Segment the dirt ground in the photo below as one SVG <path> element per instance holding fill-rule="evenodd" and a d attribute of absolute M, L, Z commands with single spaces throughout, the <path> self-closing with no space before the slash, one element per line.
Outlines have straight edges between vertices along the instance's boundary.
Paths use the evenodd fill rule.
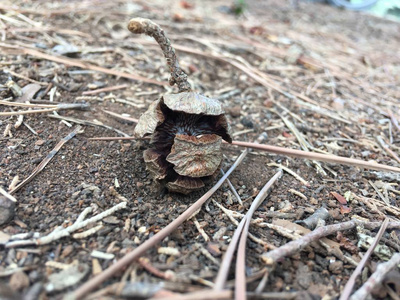
<path fill-rule="evenodd" d="M 5 299 L 55 299 L 75 289 L 153 236 L 177 217 L 208 190 L 215 182 L 187 196 L 168 192 L 153 183 L 142 158 L 148 142 L 131 140 L 93 141 L 91 137 L 132 136 L 135 123 L 120 116 L 137 119 L 158 96 L 176 91 L 167 84 L 169 73 L 161 51 L 150 38 L 132 35 L 126 28 L 129 19 L 137 16 L 151 19 L 163 27 L 176 47 L 179 60 L 194 90 L 220 100 L 231 124 L 234 140 L 254 142 L 264 131 L 268 136 L 264 143 L 281 147 L 333 154 L 400 167 L 400 24 L 358 12 L 349 12 L 325 5 L 301 2 L 297 8 L 289 1 L 246 1 L 245 11 L 237 16 L 232 8 L 233 1 L 5 1 L 0 3 L 0 100 L 36 104 L 87 103 L 90 109 L 27 114 L 18 128 L 14 126 L 19 119 L 18 115 L 0 117 L 0 187 L 7 191 L 14 180 L 25 180 L 52 150 L 81 123 L 82 129 L 64 144 L 43 170 L 12 195 L 17 199 L 15 217 L 1 227 L 0 295 Z M 212 287 L 236 226 L 217 203 L 231 211 L 233 218 L 239 221 L 266 182 L 276 173 L 278 164 L 285 166 L 309 183 L 302 182 L 285 171 L 253 216 L 261 225 L 250 225 L 250 231 L 256 238 L 248 239 L 246 251 L 247 296 L 262 299 L 337 299 L 367 248 L 359 243 L 375 236 L 378 230 L 355 228 L 328 236 L 338 247 L 335 252 L 316 244 L 278 262 L 258 297 L 253 292 L 260 283 L 265 267 L 261 255 L 272 248 L 284 245 L 300 234 L 290 229 L 295 222 L 307 219 L 320 208 L 326 208 L 329 215 L 321 226 L 348 221 L 357 216 L 368 222 L 382 221 L 387 217 L 398 223 L 400 218 L 400 179 L 399 174 L 328 163 L 320 163 L 254 150 L 232 174 L 229 179 L 244 203 L 239 204 L 227 183 L 220 188 L 193 218 L 185 222 L 167 238 L 144 254 L 142 263 L 136 262 L 97 288 L 103 299 L 126 299 L 120 290 L 104 290 L 108 285 L 119 282 L 142 283 L 145 288 L 136 288 L 136 297 L 149 298 L 155 293 L 142 294 L 156 283 L 163 282 L 162 290 L 178 293 L 198 291 Z M 48 235 L 56 228 L 71 226 L 86 208 L 91 208 L 88 219 L 126 201 L 126 207 L 50 243 L 9 246 L 12 241 L 34 239 Z M 400 229 L 387 229 L 380 241 L 386 252 L 373 254 L 355 288 L 359 288 L 379 264 L 400 250 Z M 374 297 L 378 298 L 400 296 L 400 286 L 387 279 Z M 243 149 L 225 144 L 222 169 L 227 170 Z M 39 108 L 0 105 L 0 113 Z M 10 78 L 25 93 L 19 98 L 6 83 Z M 235 266 L 230 269 L 227 287 L 234 288 Z M 53 288 L 61 281 L 67 282 L 66 269 L 75 280 L 63 287 Z M 399 269 L 394 269 L 391 278 L 400 278 Z M 62 281 L 52 275 L 62 273 Z M 132 74 L 144 77 L 132 79 Z M 154 269 L 146 268 L 144 261 Z"/>

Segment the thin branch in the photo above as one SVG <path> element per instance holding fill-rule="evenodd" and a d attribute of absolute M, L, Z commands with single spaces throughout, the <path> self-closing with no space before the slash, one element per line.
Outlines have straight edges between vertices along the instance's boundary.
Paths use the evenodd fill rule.
<path fill-rule="evenodd" d="M 48 244 L 63 237 L 69 236 L 73 232 L 85 227 L 89 225 L 97 222 L 111 215 L 118 210 L 126 208 L 127 202 L 122 202 L 101 213 L 96 215 L 89 219 L 85 220 L 84 219 L 88 213 L 92 210 L 90 207 L 85 209 L 80 215 L 74 223 L 74 224 L 68 227 L 64 228 L 61 226 L 56 228 L 49 234 L 45 236 L 36 239 L 12 241 L 6 244 L 6 248 L 11 248 L 20 246 L 35 245 L 43 245 Z"/>
<path fill-rule="evenodd" d="M 371 276 L 363 285 L 363 286 L 354 293 L 350 298 L 350 300 L 359 300 L 366 299 L 368 295 L 370 295 L 374 288 L 380 285 L 387 274 L 393 269 L 397 267 L 400 263 L 400 253 L 395 253 L 388 262 L 382 263 L 377 266 L 376 270 Z"/>
<path fill-rule="evenodd" d="M 98 137 L 90 138 L 87 140 L 96 141 L 105 141 L 122 140 L 131 140 L 142 139 L 144 138 L 139 138 L 128 136 L 124 137 Z"/>
<path fill-rule="evenodd" d="M 123 132 L 118 129 L 112 127 L 108 125 L 106 125 L 100 122 L 95 122 L 69 117 L 57 115 L 46 115 L 50 118 L 51 118 L 68 121 L 68 122 L 72 122 L 77 124 L 84 125 L 93 126 L 97 126 L 105 128 L 109 130 L 112 130 L 125 137 L 129 137 L 129 135 Z M 133 139 L 135 138 L 131 138 L 129 139 Z"/>
<path fill-rule="evenodd" d="M 385 151 L 391 156 L 399 163 L 400 163 L 400 159 L 394 151 L 390 149 L 389 145 L 385 142 L 381 136 L 377 136 L 376 138 L 379 143 L 384 150 Z"/>
<path fill-rule="evenodd" d="M 290 256 L 302 250 L 312 242 L 318 240 L 323 237 L 336 233 L 338 231 L 348 230 L 357 226 L 358 222 L 354 220 L 347 222 L 320 227 L 298 239 L 290 242 L 280 247 L 269 252 L 262 254 L 261 259 L 268 265 L 272 265 L 287 256 Z"/>
<path fill-rule="evenodd" d="M 14 202 L 18 202 L 16 201 L 18 200 L 9 193 L 2 188 L 0 186 L 0 194 L 1 194 L 7 198 L 8 199 Z"/>
<path fill-rule="evenodd" d="M 106 92 L 114 91 L 115 90 L 124 89 L 128 87 L 128 85 L 126 84 L 121 84 L 123 85 L 119 85 L 102 88 L 88 91 L 85 91 L 81 94 L 84 95 L 92 95 L 101 93 Z"/>
<path fill-rule="evenodd" d="M 266 165 L 269 166 L 274 166 L 281 169 L 285 171 L 294 177 L 298 180 L 303 184 L 308 187 L 310 187 L 310 183 L 308 182 L 299 175 L 292 170 L 287 167 L 284 166 L 280 164 L 274 163 L 270 163 Z"/>
<path fill-rule="evenodd" d="M 155 300 L 159 299 L 168 300 L 198 300 L 211 299 L 215 300 L 232 299 L 232 291 L 228 290 L 221 291 L 209 290 L 199 290 L 201 291 L 197 291 L 184 294 L 174 294 L 171 296 L 155 297 L 150 298 L 149 300 Z"/>
<path fill-rule="evenodd" d="M 400 168 L 386 165 L 349 158 L 333 155 L 324 154 L 308 152 L 269 145 L 238 141 L 234 141 L 230 144 L 235 145 L 242 147 L 246 147 L 266 151 L 272 153 L 306 159 L 315 160 L 333 163 L 355 166 L 368 169 L 390 171 L 396 172 L 400 172 Z"/>
<path fill-rule="evenodd" d="M 7 104 L 4 105 L 8 105 L 10 106 L 31 107 L 48 107 L 48 108 L 33 110 L 22 111 L 8 112 L 0 112 L 0 116 L 4 116 L 23 115 L 29 114 L 46 113 L 56 111 L 71 109 L 87 109 L 89 105 L 82 103 L 65 104 L 51 105 L 37 105 L 33 104 L 15 103 L 11 103 Z M 4 104 L 5 103 L 0 103 L 0 104 Z"/>
<path fill-rule="evenodd" d="M 175 50 L 170 41 L 163 30 L 159 25 L 148 19 L 138 18 L 134 18 L 129 21 L 128 28 L 132 33 L 139 34 L 143 33 L 149 36 L 154 38 L 159 45 L 166 59 L 171 72 L 170 83 L 171 87 L 175 84 L 178 86 L 179 92 L 191 91 L 191 87 L 187 80 L 187 75 L 180 67 L 176 55 Z"/>
<path fill-rule="evenodd" d="M 239 244 L 238 249 L 236 265 L 236 269 L 235 288 L 236 286 L 235 295 L 235 299 L 238 300 L 242 299 L 246 299 L 246 292 L 245 259 L 245 251 L 247 239 L 248 232 L 252 216 L 256 210 L 266 197 L 271 187 L 279 178 L 282 174 L 282 170 L 279 170 L 265 185 L 254 200 L 249 210 L 243 219 L 246 219 L 245 224 L 243 230 L 242 230 Z"/>
<path fill-rule="evenodd" d="M 105 110 L 103 109 L 102 111 L 105 113 L 115 117 L 122 120 L 129 121 L 134 123 L 138 123 L 138 119 L 133 118 L 129 117 L 126 117 L 119 114 L 115 113 L 111 111 Z"/>
<path fill-rule="evenodd" d="M 31 103 L 15 102 L 0 100 L 0 104 L 8 106 L 20 107 L 39 108 L 55 108 L 59 110 L 72 109 L 88 109 L 89 105 L 86 103 L 68 103 L 48 104 L 35 104 Z"/>
<path fill-rule="evenodd" d="M 232 192 L 236 198 L 238 202 L 242 207 L 243 205 L 243 204 L 242 200 L 240 196 L 233 185 L 229 179 L 227 179 L 227 182 Z M 220 171 L 223 176 L 225 173 L 221 167 Z"/>

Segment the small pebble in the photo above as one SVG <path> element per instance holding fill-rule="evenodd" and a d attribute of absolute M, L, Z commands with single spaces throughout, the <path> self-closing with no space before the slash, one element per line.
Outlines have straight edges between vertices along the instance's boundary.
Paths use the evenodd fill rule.
<path fill-rule="evenodd" d="M 254 123 L 248 118 L 242 118 L 240 122 L 246 127 L 249 128 L 254 128 Z"/>
<path fill-rule="evenodd" d="M 208 243 L 206 248 L 213 256 L 217 257 L 221 255 L 221 253 L 220 249 L 219 244 L 210 242 L 211 243 Z"/>
<path fill-rule="evenodd" d="M 68 256 L 73 252 L 74 248 L 72 245 L 67 245 L 69 246 L 66 246 L 63 250 L 61 254 L 61 258 L 64 258 Z"/>
<path fill-rule="evenodd" d="M 343 262 L 339 260 L 338 260 L 334 262 L 329 265 L 329 271 L 330 271 L 335 274 L 341 274 L 343 270 Z"/>
<path fill-rule="evenodd" d="M 40 146 L 44 144 L 46 142 L 43 140 L 39 140 L 35 142 L 36 147 L 37 146 Z"/>
<path fill-rule="evenodd" d="M 116 225 L 120 224 L 121 220 L 114 216 L 110 216 L 105 218 L 104 217 L 103 222 L 109 224 Z"/>
<path fill-rule="evenodd" d="M 20 271 L 15 273 L 10 277 L 9 284 L 10 288 L 15 291 L 20 291 L 29 286 L 30 283 L 29 278 L 26 274 L 25 272 Z"/>
<path fill-rule="evenodd" d="M 235 105 L 237 106 L 234 106 L 230 108 L 226 108 L 226 112 L 230 114 L 231 116 L 235 118 L 240 116 L 241 112 L 241 107 L 239 105 Z"/>
<path fill-rule="evenodd" d="M 9 222 L 14 218 L 15 214 L 15 206 L 16 206 L 15 202 L 14 202 L 3 196 L 0 196 L 0 226 L 5 224 Z"/>

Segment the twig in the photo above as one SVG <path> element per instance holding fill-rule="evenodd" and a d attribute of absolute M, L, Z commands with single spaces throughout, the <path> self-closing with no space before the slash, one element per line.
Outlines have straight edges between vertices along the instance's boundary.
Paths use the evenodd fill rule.
<path fill-rule="evenodd" d="M 18 202 L 16 201 L 18 200 L 9 193 L 2 188 L 0 186 L 0 194 L 1 194 L 7 198 L 8 199 L 14 202 Z"/>
<path fill-rule="evenodd" d="M 280 225 L 273 224 L 267 223 L 260 223 L 260 227 L 267 227 L 274 230 L 275 231 L 282 236 L 289 239 L 294 240 L 301 238 L 301 234 L 298 232 Z"/>
<path fill-rule="evenodd" d="M 389 110 L 388 109 L 387 113 L 396 129 L 400 132 L 400 127 L 398 122 L 396 118 L 393 113 Z"/>
<path fill-rule="evenodd" d="M 96 141 L 105 141 L 122 140 L 133 140 L 140 139 L 142 138 L 138 138 L 130 136 L 125 136 L 127 137 L 96 137 L 90 138 L 87 140 Z M 141 139 L 145 139 L 147 138 L 143 138 Z"/>
<path fill-rule="evenodd" d="M 94 122 L 75 118 L 62 116 L 56 115 L 48 115 L 48 117 L 56 119 L 63 120 L 74 123 L 84 125 L 93 126 L 97 126 L 105 128 L 116 132 L 121 135 L 125 137 L 129 137 L 129 135 L 123 132 L 118 129 L 112 127 L 99 122 L 99 123 Z"/>
<path fill-rule="evenodd" d="M 302 250 L 312 242 L 329 235 L 339 231 L 347 230 L 353 228 L 357 226 L 358 222 L 354 220 L 346 222 L 320 227 L 298 239 L 290 242 L 280 247 L 269 252 L 265 253 L 261 256 L 262 260 L 268 265 L 272 265 L 284 257 L 292 255 Z"/>
<path fill-rule="evenodd" d="M 270 163 L 266 165 L 269 166 L 274 166 L 279 168 L 285 171 L 289 174 L 296 178 L 298 180 L 305 185 L 305 186 L 310 187 L 310 186 L 309 182 L 308 182 L 299 175 L 292 170 L 287 167 L 284 166 L 280 164 L 274 163 Z"/>
<path fill-rule="evenodd" d="M 31 82 L 36 84 L 44 86 L 48 86 L 50 84 L 48 83 L 39 82 L 37 81 L 27 77 L 14 72 L 8 69 L 3 69 L 3 72 L 8 73 L 14 76 L 15 77 Z"/>
<path fill-rule="evenodd" d="M 52 112 L 58 110 L 54 108 L 50 108 L 50 109 L 31 110 L 25 111 L 7 112 L 0 112 L 0 116 L 7 116 L 24 115 L 28 114 L 45 113 Z"/>
<path fill-rule="evenodd" d="M 5 116 L 22 115 L 31 114 L 44 113 L 63 110 L 72 109 L 84 109 L 88 108 L 88 104 L 79 103 L 69 104 L 47 105 L 32 104 L 16 103 L 11 103 L 5 104 L 4 102 L 0 104 L 12 106 L 29 107 L 48 107 L 44 109 L 32 110 L 23 111 L 9 112 L 0 112 L 0 116 Z"/>
<path fill-rule="evenodd" d="M 198 300 L 211 299 L 215 300 L 232 299 L 232 291 L 228 290 L 218 291 L 213 290 L 209 289 L 211 290 L 204 290 L 183 294 L 175 294 L 171 296 L 162 297 L 163 300 Z M 154 297 L 149 299 L 149 300 L 153 300 L 162 299 L 158 297 Z"/>
<path fill-rule="evenodd" d="M 128 121 L 135 123 L 138 123 L 138 119 L 132 118 L 130 117 L 126 117 L 116 113 L 106 110 L 103 109 L 102 111 L 117 118 Z"/>
<path fill-rule="evenodd" d="M 307 195 L 306 197 L 303 193 L 302 193 L 294 189 L 290 189 L 287 191 L 295 195 L 296 195 L 306 201 L 308 201 Z"/>
<path fill-rule="evenodd" d="M 204 230 L 201 226 L 196 217 L 197 214 L 201 211 L 201 207 L 193 213 L 193 214 L 188 218 L 192 220 L 196 227 L 199 232 L 202 236 L 205 241 L 208 242 L 210 239 Z"/>
<path fill-rule="evenodd" d="M 242 207 L 243 205 L 243 204 L 242 200 L 240 196 L 237 192 L 235 188 L 229 179 L 227 179 L 227 182 L 232 192 L 235 196 L 238 201 L 238 202 Z M 220 171 L 223 176 L 225 173 L 221 167 Z"/>
<path fill-rule="evenodd" d="M 299 297 L 299 292 L 269 292 L 263 293 L 251 292 L 247 292 L 246 294 L 249 300 L 250 299 L 254 299 L 252 300 L 261 299 L 263 300 L 270 299 L 276 300 L 281 299 L 298 299 Z"/>
<path fill-rule="evenodd" d="M 47 156 L 42 161 L 25 180 L 24 180 L 12 190 L 11 189 L 10 194 L 12 194 L 16 192 L 25 185 L 32 180 L 35 176 L 41 172 L 57 153 L 61 148 L 64 144 L 74 137 L 81 129 L 81 126 L 77 126 L 74 130 L 61 140 Z"/>
<path fill-rule="evenodd" d="M 114 91 L 115 90 L 124 89 L 128 87 L 127 83 L 122 85 L 120 85 L 108 87 L 98 89 L 89 91 L 85 91 L 81 94 L 84 95 L 92 95 L 101 93 L 106 92 Z"/>
<path fill-rule="evenodd" d="M 386 152 L 391 156 L 399 163 L 400 163 L 400 159 L 394 151 L 390 149 L 389 145 L 385 142 L 381 136 L 377 136 L 377 139 L 379 143 L 384 150 Z"/>
<path fill-rule="evenodd" d="M 205 241 L 206 242 L 210 241 L 210 239 L 207 234 L 202 227 L 195 216 L 194 217 L 193 215 L 192 220 L 196 227 L 199 232 L 202 236 Z"/>
<path fill-rule="evenodd" d="M 174 278 L 174 274 L 170 272 L 163 272 L 151 265 L 151 264 L 148 259 L 141 257 L 138 259 L 138 263 L 145 269 L 152 274 L 160 278 L 162 278 L 166 280 L 171 280 Z"/>
<path fill-rule="evenodd" d="M 254 200 L 249 210 L 243 219 L 246 219 L 245 224 L 242 231 L 238 248 L 236 265 L 236 269 L 235 288 L 236 286 L 235 295 L 235 300 L 246 299 L 245 260 L 245 251 L 247 239 L 248 232 L 252 216 L 256 210 L 266 197 L 271 187 L 279 178 L 282 174 L 282 170 L 279 170 L 265 185 Z"/>
<path fill-rule="evenodd" d="M 226 173 L 213 187 L 178 217 L 164 228 L 161 230 L 151 238 L 136 248 L 131 252 L 127 254 L 117 262 L 101 273 L 85 283 L 73 292 L 72 296 L 76 299 L 81 299 L 91 291 L 103 282 L 137 259 L 149 249 L 160 242 L 191 216 L 197 210 L 210 198 L 212 194 L 216 192 L 217 190 L 234 170 L 239 165 L 249 151 L 244 151 L 237 159 L 230 169 Z"/>
<path fill-rule="evenodd" d="M 379 190 L 377 186 L 370 180 L 367 182 L 371 185 L 378 195 L 386 205 L 390 206 L 391 205 L 389 199 L 382 194 Z"/>
<path fill-rule="evenodd" d="M 56 104 L 35 104 L 31 103 L 13 102 L 8 101 L 0 100 L 0 104 L 8 106 L 24 107 L 35 108 L 55 108 L 60 110 L 67 109 L 85 109 L 89 108 L 89 105 L 85 103 L 59 103 L 55 105 Z"/>
<path fill-rule="evenodd" d="M 148 19 L 138 18 L 134 18 L 129 21 L 128 28 L 132 33 L 139 34 L 143 33 L 149 36 L 154 38 L 159 45 L 167 61 L 167 63 L 170 69 L 171 75 L 169 82 L 172 87 L 175 83 L 178 86 L 179 92 L 190 91 L 191 89 L 190 85 L 187 80 L 187 75 L 180 67 L 176 55 L 175 50 L 172 46 L 170 41 L 158 24 L 155 23 Z"/>
<path fill-rule="evenodd" d="M 310 152 L 309 148 L 311 148 L 312 147 L 308 141 L 307 141 L 303 135 L 290 120 L 282 115 L 276 111 L 271 109 L 270 111 L 271 111 L 278 115 L 282 120 L 288 128 L 295 136 L 299 143 L 303 151 Z M 315 161 L 313 161 L 314 164 L 318 172 L 326 176 L 327 175 L 323 168 L 322 167 L 319 162 Z"/>
<path fill-rule="evenodd" d="M 59 262 L 53 261 L 47 261 L 45 264 L 46 267 L 60 269 L 60 270 L 64 270 L 69 268 L 73 266 L 72 264 L 67 264 Z"/>
<path fill-rule="evenodd" d="M 231 222 L 237 226 L 239 226 L 239 222 L 233 217 L 239 217 L 243 218 L 246 216 L 240 213 L 227 209 L 220 204 L 214 200 L 213 199 L 214 204 L 220 208 L 228 217 L 231 221 Z M 258 243 L 262 245 L 263 247 L 267 247 L 273 250 L 274 246 L 260 239 L 253 235 L 254 234 L 249 233 L 248 236 L 248 237 L 256 243 Z M 254 225 L 258 226 L 263 223 L 261 223 L 253 222 L 252 220 L 251 224 L 256 224 Z"/>
<path fill-rule="evenodd" d="M 23 121 L 23 125 L 25 125 L 34 135 L 38 135 L 38 134 L 28 123 L 24 122 Z"/>
<path fill-rule="evenodd" d="M 238 242 L 243 228 L 245 224 L 246 220 L 246 216 L 244 216 L 239 224 L 238 224 L 230 243 L 227 249 L 216 279 L 214 289 L 219 290 L 223 290 L 227 278 L 230 265 Z M 225 209 L 221 206 L 216 202 L 215 202 L 220 208 L 224 210 Z M 233 220 L 236 221 L 233 223 L 237 224 L 237 220 Z M 228 217 L 230 217 L 231 216 L 227 213 Z M 255 203 L 255 201 L 252 202 Z"/>
<path fill-rule="evenodd" d="M 94 234 L 105 226 L 101 224 L 89 229 L 83 232 L 77 233 L 72 236 L 75 239 L 80 239 L 87 238 L 89 236 Z"/>
<path fill-rule="evenodd" d="M 20 246 L 33 245 L 41 245 L 48 244 L 63 237 L 68 236 L 73 232 L 85 227 L 90 224 L 95 223 L 121 209 L 125 209 L 128 202 L 121 202 L 113 207 L 89 219 L 84 220 L 85 216 L 91 211 L 90 207 L 85 209 L 77 219 L 74 224 L 68 227 L 64 228 L 62 226 L 55 229 L 49 234 L 45 236 L 35 239 L 29 240 L 13 241 L 6 244 L 6 247 L 9 248 Z"/>
<path fill-rule="evenodd" d="M 382 263 L 377 266 L 376 270 L 364 284 L 361 288 L 356 291 L 350 298 L 350 300 L 359 300 L 366 299 L 368 295 L 370 295 L 374 288 L 380 285 L 385 277 L 387 273 L 388 273 L 398 265 L 400 264 L 400 253 L 395 253 L 388 262 Z"/>
<path fill-rule="evenodd" d="M 364 255 L 361 261 L 358 265 L 357 267 L 352 274 L 345 286 L 339 299 L 340 300 L 348 300 L 355 284 L 356 279 L 359 275 L 364 267 L 367 261 L 372 254 L 374 250 L 378 244 L 385 231 L 387 227 L 389 222 L 389 218 L 386 218 L 382 224 L 382 225 L 373 242 L 368 250 Z"/>
<path fill-rule="evenodd" d="M 400 295 L 398 293 L 393 290 L 392 286 L 388 285 L 388 283 L 385 283 L 384 286 L 386 289 L 389 296 L 394 300 L 400 300 Z"/>
<path fill-rule="evenodd" d="M 220 264 L 220 263 L 217 259 L 213 257 L 209 251 L 201 244 L 200 243 L 196 243 L 196 246 L 204 256 L 214 263 L 214 265 L 219 266 Z M 213 286 L 214 286 L 213 282 L 212 285 Z"/>
<path fill-rule="evenodd" d="M 356 166 L 369 169 L 391 171 L 396 172 L 400 172 L 400 168 L 396 167 L 390 166 L 354 159 L 333 155 L 314 153 L 274 146 L 269 145 L 238 141 L 234 141 L 230 144 L 234 145 L 256 149 L 266 151 L 272 153 L 300 158 L 308 159 L 340 164 Z"/>
<path fill-rule="evenodd" d="M 191 280 L 208 287 L 213 288 L 214 284 L 214 283 L 199 276 L 193 274 L 189 274 L 189 277 Z"/>
<path fill-rule="evenodd" d="M 46 27 L 26 28 L 21 28 L 11 27 L 6 30 L 14 33 L 27 32 L 55 32 L 60 34 L 71 35 L 81 36 L 82 37 L 89 38 L 92 36 L 86 33 L 74 30 L 65 29 L 53 27 Z"/>

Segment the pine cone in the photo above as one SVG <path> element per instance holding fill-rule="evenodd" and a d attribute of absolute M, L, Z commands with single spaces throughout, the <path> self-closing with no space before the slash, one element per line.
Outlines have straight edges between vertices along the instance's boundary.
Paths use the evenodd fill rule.
<path fill-rule="evenodd" d="M 144 158 L 147 168 L 155 180 L 165 184 L 170 191 L 186 194 L 203 187 L 206 180 L 211 178 L 217 173 L 222 160 L 221 144 L 223 139 L 228 142 L 232 141 L 229 133 L 230 129 L 220 103 L 216 100 L 212 99 L 191 91 L 186 74 L 180 67 L 176 57 L 175 51 L 162 29 L 152 21 L 140 18 L 136 18 L 129 21 L 128 28 L 131 32 L 138 34 L 144 33 L 154 38 L 160 46 L 170 68 L 171 75 L 170 80 L 171 85 L 177 84 L 180 93 L 165 95 L 151 104 L 148 109 L 140 118 L 135 130 L 135 135 L 141 138 L 147 135 L 151 135 L 151 148 L 144 151 Z"/>
<path fill-rule="evenodd" d="M 155 179 L 165 184 L 170 191 L 187 194 L 204 186 L 204 181 L 211 178 L 217 173 L 222 160 L 221 144 L 223 138 L 226 142 L 231 142 L 228 123 L 221 106 L 218 101 L 193 92 L 182 92 L 177 94 L 165 95 L 151 104 L 149 108 L 140 118 L 135 130 L 135 136 L 142 137 L 151 134 L 151 148 L 144 151 L 144 158 L 147 168 Z"/>

